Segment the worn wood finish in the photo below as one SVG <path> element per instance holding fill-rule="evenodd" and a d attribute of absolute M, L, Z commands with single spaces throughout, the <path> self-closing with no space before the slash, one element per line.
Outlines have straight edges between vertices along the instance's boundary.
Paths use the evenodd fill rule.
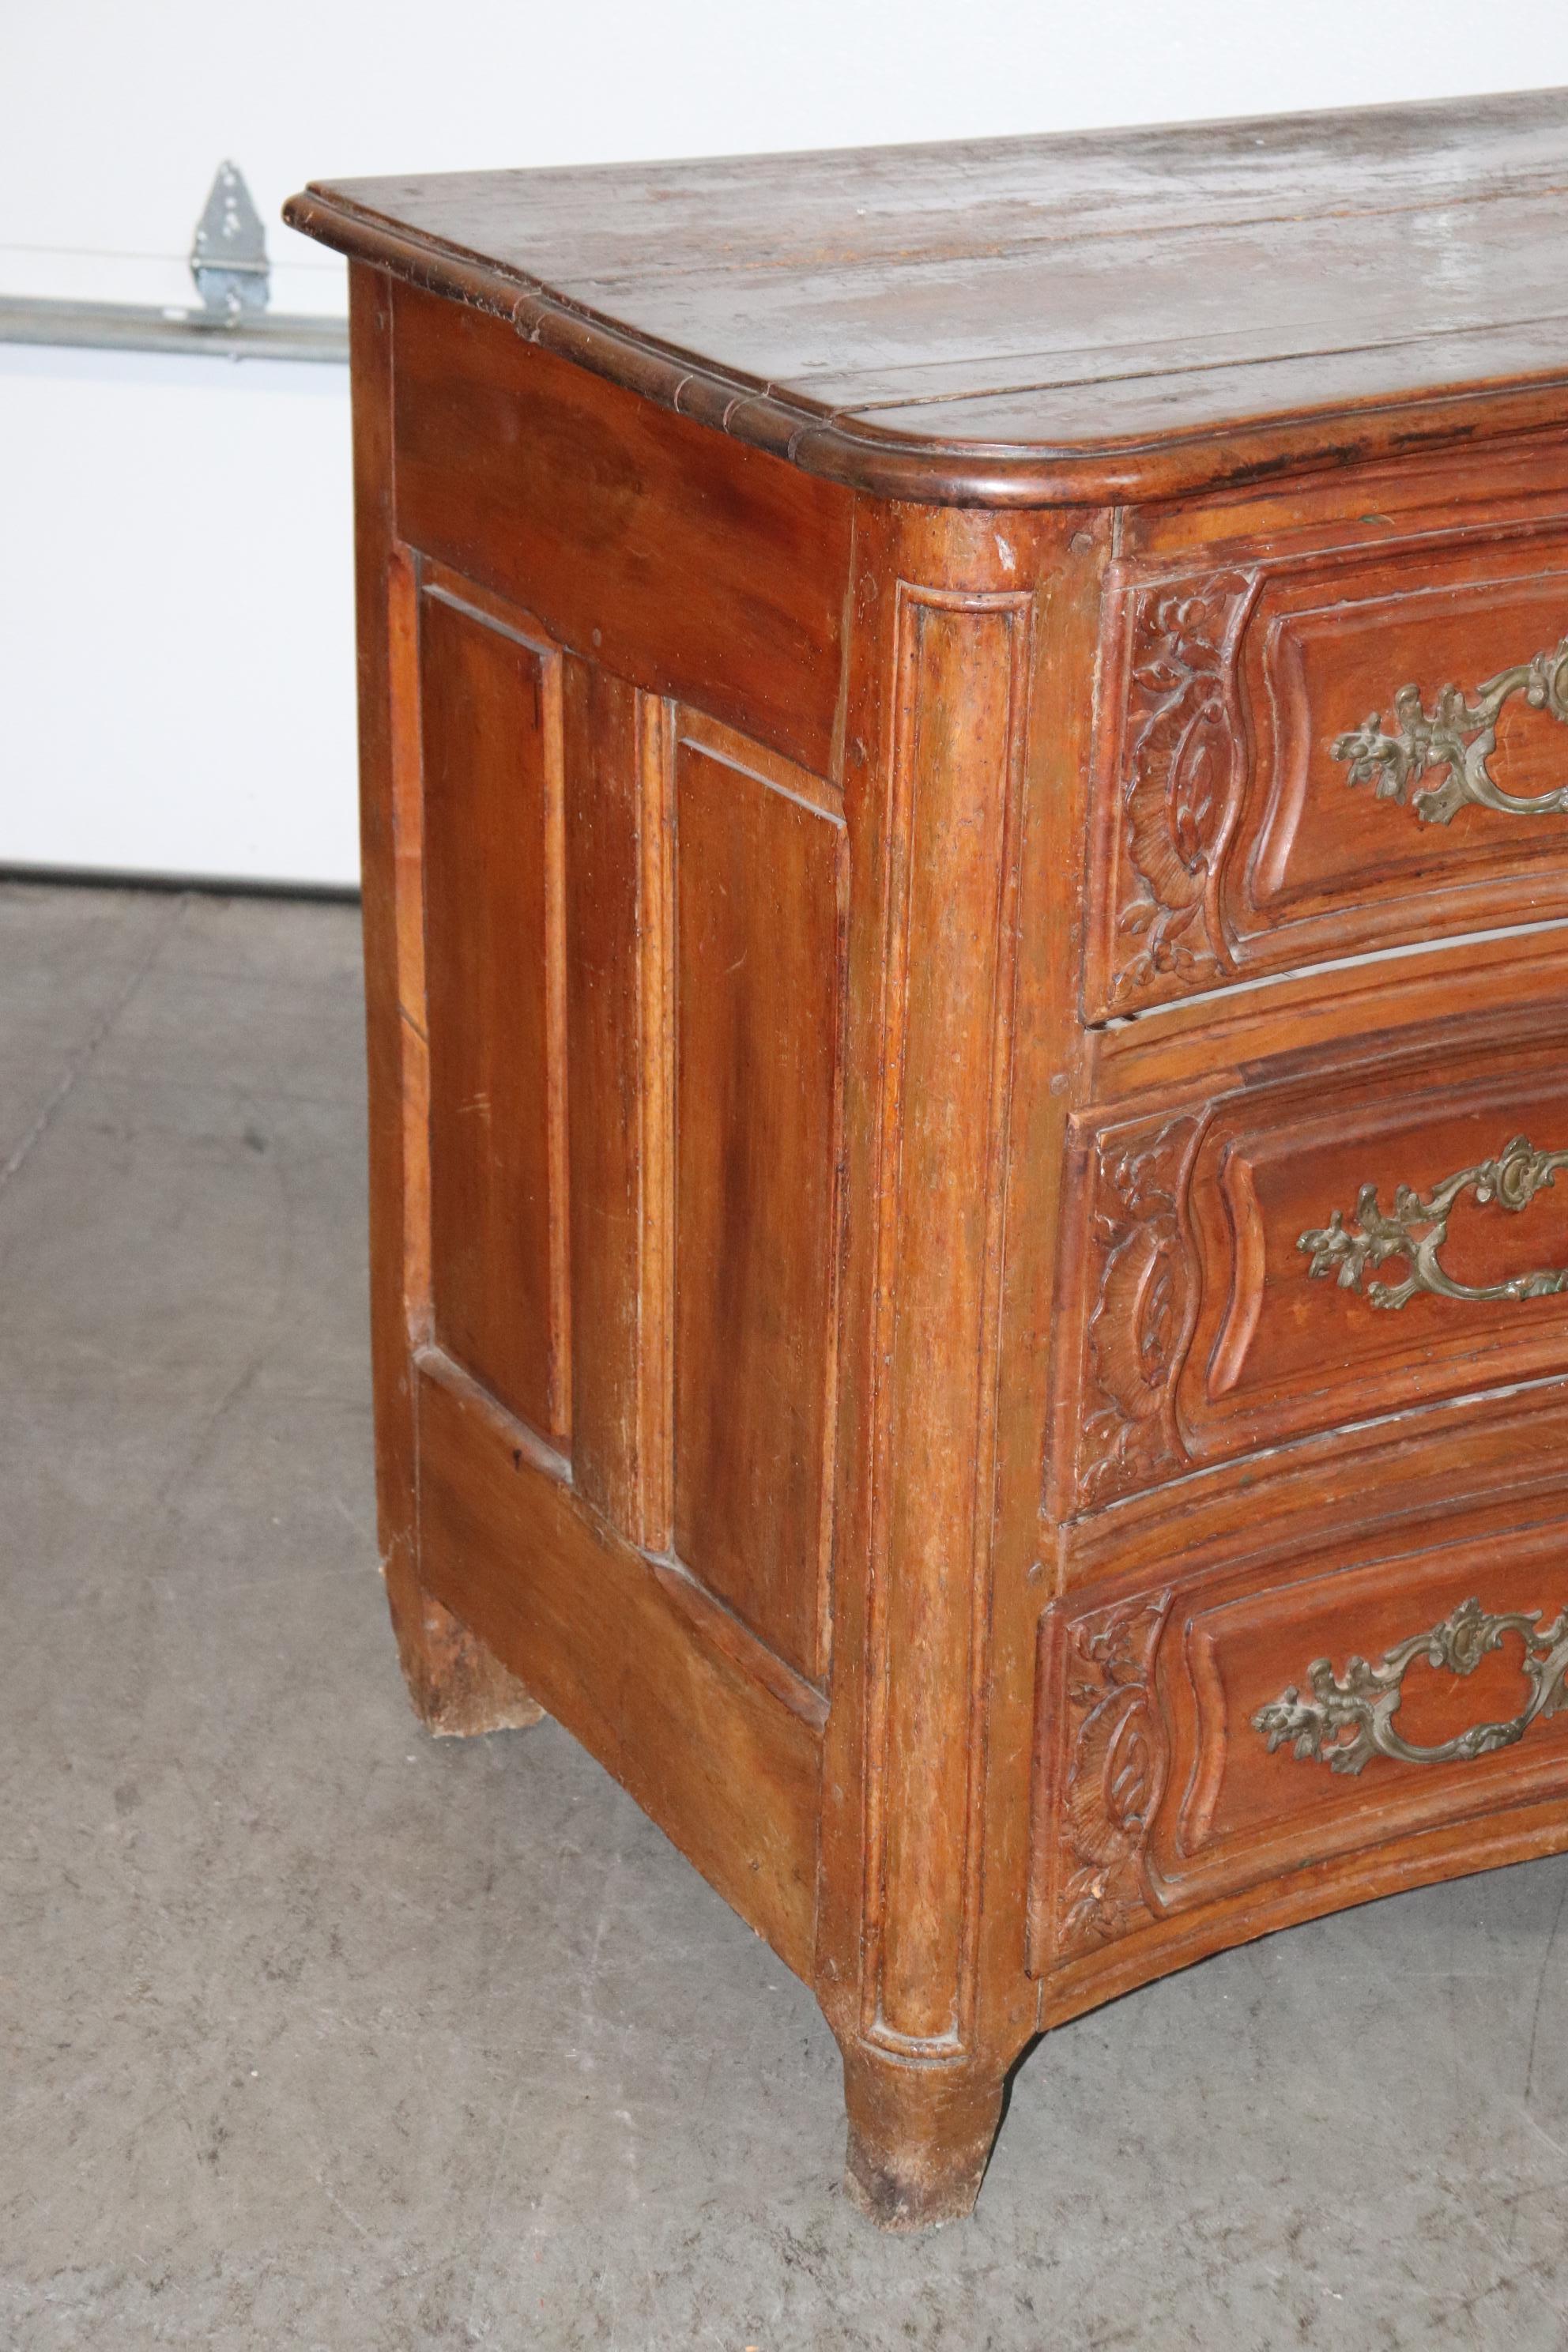
<path fill-rule="evenodd" d="M 442 585 L 426 584 L 420 613 L 427 1029 L 431 1076 L 429 1111 L 432 1328 L 437 1339 L 513 1412 L 553 1442 L 566 1438 L 570 1389 L 564 1254 L 566 1163 L 562 1078 L 564 1046 L 560 656 Z"/>
<path fill-rule="evenodd" d="M 1568 97 L 1546 93 L 1354 115 L 887 153 L 367 184 L 297 198 L 292 216 L 357 257 L 353 275 L 378 1489 L 387 1595 L 415 1706 L 440 1731 L 558 1716 L 816 1991 L 844 2053 L 850 2194 L 889 2228 L 954 2218 L 973 2202 L 1012 2065 L 1037 2031 L 1219 1947 L 1394 1887 L 1568 1846 L 1568 335 L 1556 283 Z"/>
<path fill-rule="evenodd" d="M 672 816 L 678 845 L 673 1114 L 676 1137 L 674 1548 L 678 1555 L 783 1656 L 815 1681 L 826 1668 L 833 1459 L 835 1286 L 843 916 L 848 873 L 840 795 L 801 772 L 768 763 L 721 730 L 689 723 L 677 733 Z"/>
<path fill-rule="evenodd" d="M 599 658 L 606 671 L 657 692 L 677 692 L 814 770 L 828 765 L 838 693 L 851 501 L 840 488 L 793 470 L 765 454 L 664 416 L 633 396 L 524 343 L 499 324 L 398 287 L 393 297 L 396 521 L 402 538 L 532 608 L 560 640 Z"/>
<path fill-rule="evenodd" d="M 793 1968 L 809 1968 L 814 1892 L 811 1862 L 819 1712 L 792 1678 L 766 1672 L 749 1636 L 737 1638 L 732 1619 L 698 1591 L 686 1601 L 574 1497 L 555 1462 L 447 1357 L 424 1350 L 417 1370 L 421 1429 L 420 1561 L 432 1591 L 459 1610 L 495 1654 L 517 1661 L 553 1716 L 585 1742 Z"/>
<path fill-rule="evenodd" d="M 379 1542 L 390 1610 L 411 1699 L 419 1717 L 437 1734 L 463 1735 L 531 1725 L 542 1712 L 520 1681 L 422 1584 L 417 1568 L 416 1417 L 409 1350 L 428 1328 L 427 1100 L 421 898 L 422 819 L 419 775 L 415 595 L 411 565 L 393 536 L 391 511 L 391 293 L 384 279 L 356 272 L 350 311 L 353 387 L 357 628 L 360 663 L 362 859 L 370 1128 L 372 1329 Z"/>
<path fill-rule="evenodd" d="M 321 184 L 293 200 L 288 217 L 352 256 L 394 263 L 409 279 L 512 320 L 527 338 L 742 440 L 875 494 L 1017 504 L 1153 496 L 1529 427 L 1568 414 L 1558 247 L 1568 95 L 1534 91 L 1450 103 L 1118 132 L 587 172 L 465 174 Z"/>
<path fill-rule="evenodd" d="M 1411 686 L 1429 713 L 1446 684 L 1467 692 L 1562 645 L 1568 582 L 1568 498 L 1538 497 L 1528 518 L 1501 506 L 1464 519 L 1414 514 L 1368 545 L 1363 517 L 1346 518 L 1340 546 L 1205 548 L 1200 570 L 1119 566 L 1111 590 L 1109 682 L 1097 754 L 1097 902 L 1085 999 L 1097 1020 L 1144 1008 L 1181 993 L 1358 951 L 1568 914 L 1568 889 L 1559 853 L 1564 721 L 1516 692 L 1499 709 L 1488 774 L 1519 811 L 1467 802 L 1434 812 L 1417 800 L 1425 779 L 1384 794 L 1344 748 L 1373 714 L 1397 735 L 1393 697 Z"/>

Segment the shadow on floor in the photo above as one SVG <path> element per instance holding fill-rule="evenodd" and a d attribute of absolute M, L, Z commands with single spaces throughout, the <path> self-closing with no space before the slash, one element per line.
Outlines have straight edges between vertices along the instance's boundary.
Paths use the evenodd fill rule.
<path fill-rule="evenodd" d="M 1024 2065 L 975 2221 L 918 2241 L 879 2240 L 843 2201 L 838 2060 L 812 2000 L 587 1757 L 554 1727 L 436 1745 L 406 1712 L 373 1561 L 356 915 L 342 906 L 0 886 L 0 2004 L 8 2114 L 0 2139 L 0 2343 L 19 2352 L 526 2347 L 532 2352 L 1089 2352 L 1089 2347 L 1562 2351 L 1568 2324 L 1568 1859 L 1408 1895 L 1226 1955 L 1058 2032 Z"/>

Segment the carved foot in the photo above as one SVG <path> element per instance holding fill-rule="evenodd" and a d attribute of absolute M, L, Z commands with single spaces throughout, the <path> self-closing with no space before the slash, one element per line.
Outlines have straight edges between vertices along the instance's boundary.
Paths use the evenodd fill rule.
<path fill-rule="evenodd" d="M 848 2132 L 845 2185 L 850 2199 L 879 2226 L 890 2231 L 910 2231 L 966 2217 L 973 2210 L 1001 2117 L 1005 2090 L 1005 2075 L 893 2059 L 856 2044 L 844 2053 Z"/>
<path fill-rule="evenodd" d="M 414 1711 L 436 1737 L 469 1737 L 502 1729 L 529 1727 L 542 1719 L 543 1711 L 494 1654 L 439 1602 L 420 1589 L 406 1570 L 399 1574 L 389 1561 L 386 1575 L 389 1603 L 403 1670 Z"/>

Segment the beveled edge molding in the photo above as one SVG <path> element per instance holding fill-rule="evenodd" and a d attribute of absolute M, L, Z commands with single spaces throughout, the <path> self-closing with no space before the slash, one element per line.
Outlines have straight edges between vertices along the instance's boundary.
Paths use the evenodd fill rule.
<path fill-rule="evenodd" d="M 1332 743 L 1332 757 L 1348 767 L 1347 784 L 1372 783 L 1375 797 L 1409 804 L 1419 821 L 1447 825 L 1467 803 L 1511 816 L 1541 816 L 1568 812 L 1568 783 L 1543 794 L 1511 794 L 1496 784 L 1487 764 L 1496 746 L 1497 724 L 1506 703 L 1518 693 L 1528 706 L 1568 724 L 1568 634 L 1556 645 L 1500 673 L 1477 688 L 1474 703 L 1451 684 L 1439 688 L 1430 713 L 1424 707 L 1418 684 L 1401 685 L 1391 698 L 1396 731 L 1384 732 L 1379 711 L 1371 713 L 1360 729 L 1341 734 Z M 1422 782 L 1429 772 L 1440 772 L 1441 782 Z"/>
<path fill-rule="evenodd" d="M 639 1228 L 636 1348 L 636 1538 L 649 1554 L 667 1551 L 673 1530 L 675 1464 L 675 1062 L 676 985 L 674 806 L 677 708 L 671 700 L 634 688 L 637 743 L 637 1083 L 636 1088 Z"/>
<path fill-rule="evenodd" d="M 392 855 L 392 887 L 399 1032 L 400 1116 L 403 1132 L 402 1239 L 404 1337 L 409 1350 L 431 1339 L 434 1329 L 429 1117 L 430 1074 L 425 939 L 424 797 L 420 656 L 421 558 L 403 541 L 393 540 L 388 548 L 386 631 L 390 655 L 387 707 L 388 814 Z"/>
<path fill-rule="evenodd" d="M 1135 1597 L 1068 1623 L 1062 1643 L 1064 1661 L 1058 1685 L 1037 1693 L 1045 1726 L 1060 1707 L 1060 1802 L 1042 1809 L 1037 1830 L 1058 1843 L 1055 1892 L 1048 1920 L 1049 1950 L 1037 1955 L 1038 1968 L 1083 1956 L 1159 1916 L 1149 1887 L 1146 1859 L 1152 1822 L 1164 1791 L 1170 1759 L 1163 1724 L 1152 1695 L 1154 1659 L 1172 1607 L 1172 1590 Z M 1051 1859 L 1036 1851 L 1034 1869 Z"/>
<path fill-rule="evenodd" d="M 1356 1777 L 1374 1754 L 1411 1765 L 1435 1765 L 1477 1759 L 1519 1742 L 1535 1720 L 1568 1706 L 1568 1605 L 1549 1627 L 1539 1625 L 1542 1612 L 1488 1613 L 1473 1597 L 1461 1603 L 1438 1625 L 1399 1643 L 1375 1666 L 1352 1654 L 1342 1680 L 1325 1657 L 1313 1661 L 1306 1674 L 1313 1696 L 1305 1701 L 1293 1685 L 1250 1718 L 1272 1754 L 1288 1742 L 1296 1760 L 1326 1762 L 1334 1772 Z M 1523 1643 L 1522 1669 L 1532 1693 L 1521 1714 L 1509 1720 L 1479 1724 L 1439 1744 L 1425 1747 L 1405 1741 L 1394 1726 L 1405 1672 L 1416 1661 L 1466 1677 L 1510 1634 Z"/>
<path fill-rule="evenodd" d="M 1175 1389 L 1196 1321 L 1197 1288 L 1181 1209 L 1195 1153 L 1213 1106 L 1095 1135 L 1089 1242 L 1098 1255 L 1098 1286 L 1085 1332 L 1082 1402 L 1075 1483 L 1079 1508 L 1188 1468 L 1189 1457 L 1175 1419 Z"/>
<path fill-rule="evenodd" d="M 1244 734 L 1237 697 L 1236 659 L 1239 637 L 1260 589 L 1262 571 L 1257 567 L 1134 585 L 1125 592 L 1126 677 L 1115 780 L 1120 831 L 1105 993 L 1113 1012 L 1128 1001 L 1152 1002 L 1173 992 L 1222 982 L 1236 974 L 1217 898 L 1220 870 L 1236 827 L 1245 783 Z"/>
<path fill-rule="evenodd" d="M 1521 1213 L 1568 1162 L 1568 1150 L 1537 1151 L 1524 1136 L 1515 1136 L 1496 1157 L 1442 1180 L 1425 1199 L 1404 1182 L 1395 1187 L 1391 1215 L 1381 1210 L 1376 1183 L 1363 1184 L 1358 1193 L 1353 1228 L 1347 1228 L 1341 1211 L 1335 1209 L 1326 1228 L 1308 1230 L 1298 1237 L 1297 1249 L 1310 1254 L 1310 1278 L 1335 1277 L 1339 1287 L 1362 1291 L 1366 1273 L 1394 1258 L 1405 1260 L 1410 1270 L 1399 1283 L 1367 1281 L 1363 1295 L 1373 1307 L 1398 1311 L 1420 1292 L 1460 1302 L 1512 1302 L 1568 1292 L 1568 1267 L 1536 1270 L 1490 1285 L 1470 1286 L 1454 1280 L 1438 1261 L 1453 1208 L 1465 1192 L 1473 1191 L 1478 1206 L 1496 1202 L 1511 1213 Z"/>

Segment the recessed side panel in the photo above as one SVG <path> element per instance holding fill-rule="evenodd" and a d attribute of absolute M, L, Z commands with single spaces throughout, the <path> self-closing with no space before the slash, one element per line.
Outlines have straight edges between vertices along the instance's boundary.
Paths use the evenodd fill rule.
<path fill-rule="evenodd" d="M 597 666 L 566 656 L 563 666 L 567 1018 L 570 1171 L 573 1474 L 579 1494 L 630 1540 L 659 1553 L 668 1548 L 668 1096 L 665 1006 L 668 922 L 667 708 Z"/>
<path fill-rule="evenodd" d="M 835 793 L 710 725 L 683 721 L 675 753 L 675 1074 L 676 1165 L 674 1539 L 679 1559 L 790 1664 L 815 1678 L 824 1667 L 835 1337 L 835 1245 L 846 839 Z"/>
<path fill-rule="evenodd" d="M 561 969 L 561 765 L 559 656 L 449 591 L 426 587 L 419 605 L 426 860 L 426 951 L 429 1037 L 430 1276 L 437 1341 L 510 1412 L 559 1445 L 568 1431 L 564 1265 L 563 1001 Z"/>

